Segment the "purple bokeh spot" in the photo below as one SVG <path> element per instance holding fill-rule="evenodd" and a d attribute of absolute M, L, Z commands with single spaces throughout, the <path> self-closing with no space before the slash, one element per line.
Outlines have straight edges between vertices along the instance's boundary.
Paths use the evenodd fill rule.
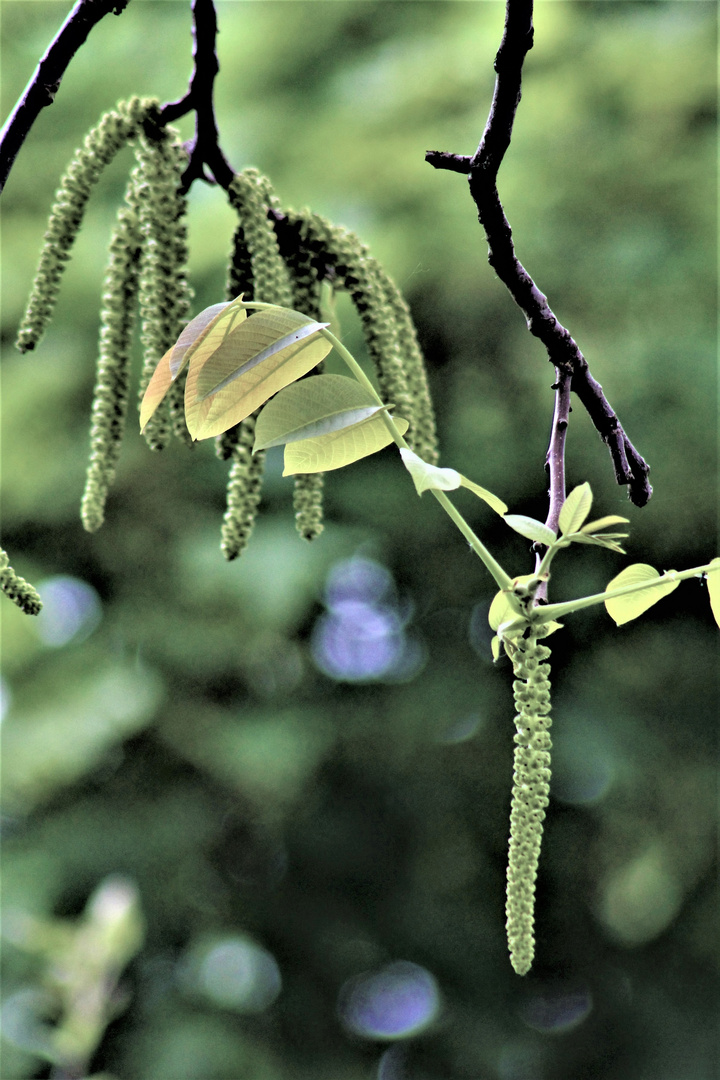
<path fill-rule="evenodd" d="M 356 1034 L 373 1039 L 400 1039 L 414 1035 L 429 1025 L 438 1013 L 440 1002 L 439 990 L 435 979 L 427 970 L 411 962 L 398 961 L 376 972 L 362 975 L 346 984 L 341 992 L 340 1013 L 347 1027 Z"/>

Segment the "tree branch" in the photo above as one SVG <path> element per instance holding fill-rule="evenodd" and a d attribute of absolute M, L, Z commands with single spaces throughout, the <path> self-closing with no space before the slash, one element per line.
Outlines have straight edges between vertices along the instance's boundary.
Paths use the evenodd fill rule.
<path fill-rule="evenodd" d="M 648 480 L 649 467 L 631 443 L 598 383 L 591 375 L 587 362 L 574 340 L 553 313 L 544 294 L 540 291 L 515 254 L 511 228 L 504 212 L 496 186 L 497 173 L 511 139 L 515 115 L 521 96 L 522 65 L 533 42 L 533 0 L 507 0 L 503 37 L 495 61 L 496 81 L 488 120 L 478 149 L 472 157 L 435 151 L 426 153 L 426 160 L 436 168 L 467 173 L 471 192 L 488 244 L 488 260 L 525 315 L 528 328 L 545 346 L 549 359 L 558 372 L 572 374 L 572 388 L 587 410 L 595 427 L 608 447 L 618 484 L 627 484 L 630 499 L 637 506 L 645 505 L 653 492 Z"/>
<path fill-rule="evenodd" d="M 209 183 L 216 183 L 227 190 L 234 176 L 233 171 L 220 149 L 213 102 L 213 85 L 220 68 L 216 52 L 217 21 L 213 0 L 192 0 L 194 50 L 193 54 L 194 68 L 187 94 L 177 101 L 164 105 L 159 116 L 160 126 L 169 123 L 194 110 L 196 115 L 195 137 L 187 146 L 190 160 L 182 179 L 181 191 L 187 192 L 194 180 L 199 179 Z M 206 173 L 205 166 L 210 170 L 210 174 Z"/>
<path fill-rule="evenodd" d="M 63 76 L 72 58 L 86 40 L 92 28 L 111 11 L 119 16 L 130 0 L 78 0 L 43 56 L 24 92 L 0 132 L 0 192 L 2 191 L 17 155 L 41 110 L 52 104 Z"/>

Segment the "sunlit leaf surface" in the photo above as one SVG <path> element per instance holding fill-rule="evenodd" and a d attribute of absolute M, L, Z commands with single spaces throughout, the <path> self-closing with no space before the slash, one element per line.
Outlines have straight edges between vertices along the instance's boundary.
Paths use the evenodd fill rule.
<path fill-rule="evenodd" d="M 329 353 L 332 344 L 319 333 L 324 325 L 288 309 L 258 311 L 213 348 L 210 334 L 191 358 L 185 397 L 186 421 L 193 439 L 204 439 L 221 433 L 250 415 L 274 394 L 311 370 Z"/>
<path fill-rule="evenodd" d="M 562 534 L 574 532 L 580 529 L 588 515 L 592 504 L 592 492 L 589 484 L 585 483 L 573 489 L 567 497 L 561 509 L 559 517 L 559 529 Z"/>
<path fill-rule="evenodd" d="M 264 408 L 257 419 L 254 451 L 303 439 L 316 438 L 359 423 L 380 411 L 383 406 L 378 404 L 373 394 L 353 379 L 339 375 L 320 375 L 307 378 L 283 389 Z"/>
<path fill-rule="evenodd" d="M 287 445 L 285 451 L 283 475 L 329 471 L 337 469 L 370 455 L 390 444 L 393 440 L 381 414 L 376 414 L 358 424 L 319 438 L 307 439 Z M 409 421 L 397 416 L 393 421 L 402 435 L 407 429 Z"/>
<path fill-rule="evenodd" d="M 644 590 L 605 600 L 605 607 L 618 626 L 635 619 L 676 588 L 679 583 L 675 580 L 648 587 Z M 639 585 L 646 581 L 650 581 L 660 576 L 657 570 L 647 564 L 638 563 L 628 567 L 609 582 L 606 592 L 633 585 Z"/>

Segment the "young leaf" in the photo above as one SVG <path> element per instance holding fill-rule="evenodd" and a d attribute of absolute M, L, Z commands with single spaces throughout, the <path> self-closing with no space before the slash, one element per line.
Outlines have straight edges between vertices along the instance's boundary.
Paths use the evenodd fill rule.
<path fill-rule="evenodd" d="M 562 534 L 577 532 L 581 527 L 588 515 L 592 504 L 592 492 L 587 482 L 573 489 L 565 500 L 559 514 L 559 529 Z"/>
<path fill-rule="evenodd" d="M 618 553 L 626 554 L 625 550 L 616 541 L 616 537 L 623 537 L 628 534 L 586 535 L 576 534 L 573 537 L 573 542 L 576 542 L 600 546 Z"/>
<path fill-rule="evenodd" d="M 211 329 L 211 325 L 229 305 L 229 301 L 207 307 L 185 326 L 177 341 L 165 354 L 159 362 L 145 392 L 140 409 L 140 427 L 142 431 L 164 398 L 170 386 L 187 362 L 190 347 L 199 342 L 202 334 Z M 245 310 L 241 308 L 241 318 L 245 318 Z M 242 297 L 233 302 L 239 306 Z"/>
<path fill-rule="evenodd" d="M 462 477 L 456 470 L 449 468 L 440 468 L 427 463 L 410 449 L 400 448 L 400 455 L 413 480 L 418 495 L 422 495 L 425 490 L 432 489 L 445 491 L 457 489 L 462 484 Z"/>
<path fill-rule="evenodd" d="M 282 389 L 264 408 L 256 420 L 254 452 L 273 446 L 310 438 L 316 438 L 353 425 L 379 412 L 383 407 L 369 391 L 352 378 L 340 375 L 315 375 Z"/>
<path fill-rule="evenodd" d="M 317 438 L 304 439 L 287 445 L 284 454 L 284 476 L 300 473 L 324 472 L 340 468 L 371 454 L 390 444 L 393 440 L 382 415 L 378 413 L 356 424 Z M 408 420 L 395 416 L 394 421 L 399 433 L 404 434 L 408 427 Z"/>
<path fill-rule="evenodd" d="M 609 515 L 588 524 L 584 525 L 580 531 L 583 533 L 595 533 L 602 529 L 606 528 L 612 524 L 629 523 L 629 519 L 615 515 Z"/>
<path fill-rule="evenodd" d="M 461 485 L 471 491 L 477 496 L 488 504 L 498 515 L 503 516 L 507 513 L 508 507 L 503 501 L 483 487 L 474 483 L 465 477 L 461 475 Z"/>
<path fill-rule="evenodd" d="M 530 540 L 549 546 L 555 542 L 557 538 L 556 533 L 543 523 L 535 519 L 522 515 L 511 515 L 505 514 L 504 519 L 511 529 Z"/>
<path fill-rule="evenodd" d="M 720 626 L 720 558 L 714 558 L 710 564 L 712 569 L 707 572 L 706 578 L 712 613 L 718 626 Z"/>
<path fill-rule="evenodd" d="M 175 345 L 164 354 L 159 362 L 148 384 L 140 406 L 140 428 L 142 432 L 159 406 L 173 382 L 169 365 Z"/>
<path fill-rule="evenodd" d="M 663 597 L 672 592 L 678 585 L 679 581 L 666 581 L 647 588 L 605 600 L 606 609 L 618 626 L 633 620 L 651 607 Z M 656 579 L 661 575 L 650 565 L 639 563 L 628 567 L 610 581 L 605 591 L 606 593 L 624 587 L 640 585 L 644 582 Z"/>
<path fill-rule="evenodd" d="M 213 347 L 210 335 L 193 354 L 186 384 L 185 401 L 186 422 L 193 439 L 204 439 L 221 433 L 247 417 L 278 391 L 306 374 L 328 354 L 332 345 L 319 331 L 325 326 L 289 309 L 261 310 L 245 321 L 224 341 Z"/>
<path fill-rule="evenodd" d="M 189 358 L 188 354 L 191 346 L 200 344 L 201 336 L 210 331 L 215 321 L 225 309 L 230 306 L 230 302 L 223 302 L 210 306 L 201 312 L 185 326 L 173 348 L 169 366 L 173 381 Z M 240 320 L 246 317 L 246 309 L 242 307 L 242 295 L 233 302 Z M 233 313 L 233 322 L 237 316 Z"/>

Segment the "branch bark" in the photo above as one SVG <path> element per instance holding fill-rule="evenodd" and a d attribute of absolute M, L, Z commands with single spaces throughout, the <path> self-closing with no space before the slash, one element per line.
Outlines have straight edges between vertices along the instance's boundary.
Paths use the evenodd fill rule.
<path fill-rule="evenodd" d="M 214 113 L 213 94 L 214 80 L 219 71 L 219 63 L 216 52 L 217 20 L 213 0 L 192 0 L 194 50 L 193 54 L 194 68 L 188 91 L 180 100 L 163 105 L 159 118 L 160 126 L 169 123 L 194 110 L 196 115 L 195 137 L 187 146 L 189 157 L 189 164 L 183 175 L 181 190 L 186 193 L 195 179 L 201 179 L 209 183 L 216 183 L 227 190 L 235 174 L 219 147 L 217 126 Z M 209 175 L 205 170 L 206 166 L 210 170 Z"/>
<path fill-rule="evenodd" d="M 43 56 L 25 90 L 0 132 L 0 193 L 3 188 L 19 151 L 42 109 L 52 104 L 68 65 L 77 51 L 84 43 L 93 27 L 110 12 L 119 16 L 130 0 L 78 0 Z"/>
<path fill-rule="evenodd" d="M 522 69 L 525 57 L 533 44 L 533 0 L 507 0 L 503 37 L 495 61 L 496 80 L 488 120 L 478 149 L 472 157 L 435 151 L 426 153 L 426 161 L 436 168 L 465 173 L 488 244 L 488 261 L 525 315 L 528 328 L 545 346 L 550 361 L 556 368 L 558 383 L 566 374 L 572 376 L 572 389 L 583 404 L 610 453 L 617 483 L 628 485 L 629 498 L 637 506 L 645 505 L 653 492 L 648 480 L 649 467 L 630 441 L 598 382 L 592 377 L 586 360 L 569 332 L 559 321 L 548 304 L 547 298 L 538 288 L 515 254 L 511 228 L 504 212 L 497 189 L 497 174 L 511 139 L 515 114 L 521 98 Z"/>

